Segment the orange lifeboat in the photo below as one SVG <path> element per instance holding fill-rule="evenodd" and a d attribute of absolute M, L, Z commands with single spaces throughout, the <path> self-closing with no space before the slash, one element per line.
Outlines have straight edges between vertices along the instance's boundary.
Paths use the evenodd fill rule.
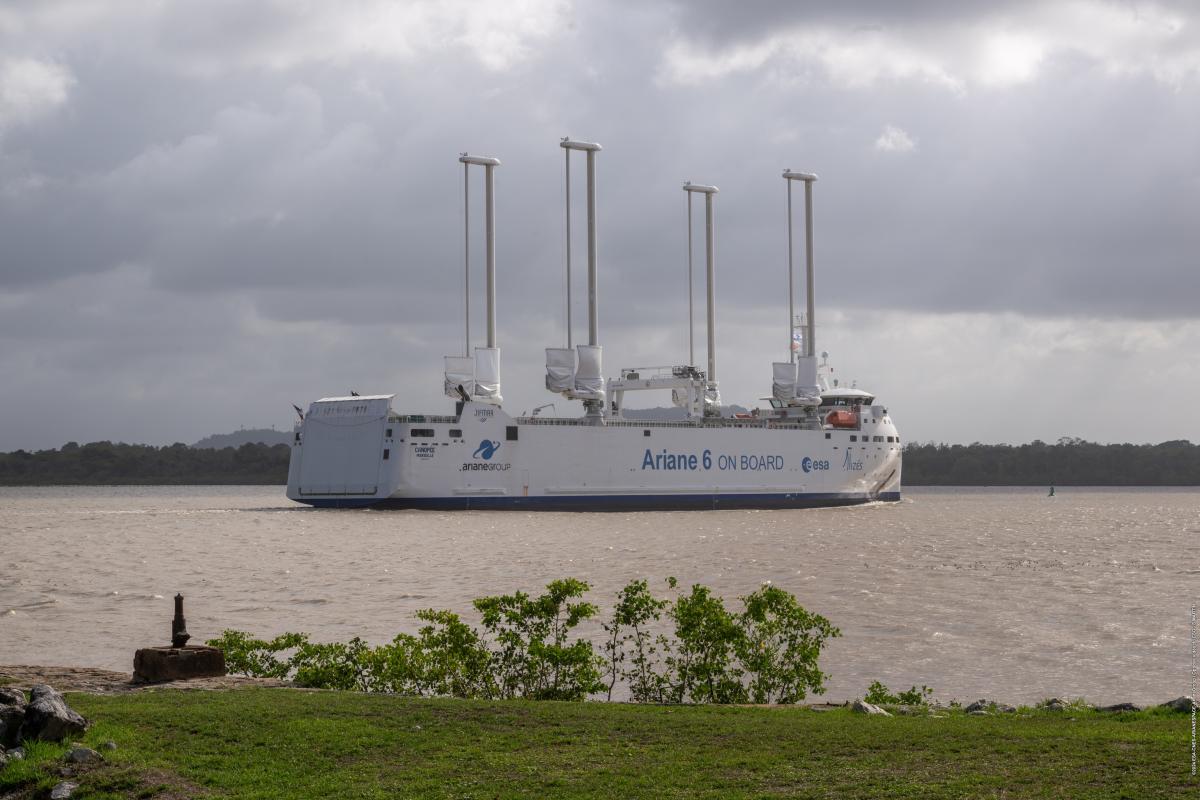
<path fill-rule="evenodd" d="M 825 422 L 835 428 L 858 428 L 858 415 L 854 411 L 846 410 L 832 410 L 826 417 Z"/>

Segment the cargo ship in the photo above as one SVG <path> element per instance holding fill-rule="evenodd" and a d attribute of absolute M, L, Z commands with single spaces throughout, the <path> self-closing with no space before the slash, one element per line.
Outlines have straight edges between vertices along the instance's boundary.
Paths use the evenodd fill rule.
<path fill-rule="evenodd" d="M 493 174 L 500 160 L 463 153 L 465 310 L 464 354 L 445 357 L 444 388 L 449 403 L 443 413 L 411 413 L 395 407 L 396 394 L 325 397 L 300 410 L 293 430 L 287 492 L 290 499 L 317 507 L 352 508 L 615 511 L 803 508 L 900 500 L 902 445 L 890 412 L 871 392 L 839 384 L 815 348 L 812 194 L 816 174 L 783 170 L 788 192 L 787 360 L 771 364 L 771 390 L 758 409 L 736 414 L 723 406 L 717 381 L 714 222 L 715 186 L 684 183 L 688 206 L 688 363 L 619 369 L 617 377 L 604 378 L 598 326 L 595 165 L 601 145 L 565 138 L 560 142 L 566 166 L 566 346 L 546 348 L 546 390 L 581 405 L 578 416 L 512 415 L 503 409 L 497 329 Z M 571 321 L 570 164 L 580 155 L 586 158 L 588 342 L 575 345 Z M 470 329 L 470 179 L 473 168 L 484 170 L 486 343 L 476 347 Z M 692 199 L 704 199 L 707 314 L 707 362 L 702 370 L 695 360 L 692 291 Z M 807 314 L 797 317 L 794 306 L 792 186 L 804 185 Z M 627 395 L 650 391 L 670 393 L 677 418 L 647 420 L 626 417 Z"/>

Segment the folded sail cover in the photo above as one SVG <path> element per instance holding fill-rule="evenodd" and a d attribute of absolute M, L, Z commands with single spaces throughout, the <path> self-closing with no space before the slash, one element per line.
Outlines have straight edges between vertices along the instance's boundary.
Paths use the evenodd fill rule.
<path fill-rule="evenodd" d="M 708 384 L 705 390 L 704 398 L 705 416 L 719 416 L 722 402 L 718 386 L 715 384 Z"/>
<path fill-rule="evenodd" d="M 468 396 L 481 401 L 499 403 L 502 399 L 500 393 L 499 362 L 500 354 L 499 348 L 476 348 L 476 353 L 474 357 L 445 356 L 445 369 L 444 390 L 446 395 L 457 400 L 462 399 L 457 388 L 461 386 Z"/>
<path fill-rule="evenodd" d="M 578 367 L 575 376 L 574 396 L 580 399 L 604 399 L 604 380 L 602 376 L 601 357 L 602 348 L 598 345 L 578 345 Z"/>
<path fill-rule="evenodd" d="M 796 393 L 797 371 L 797 365 L 793 362 L 773 362 L 773 372 L 772 393 L 774 398 L 783 402 L 788 402 L 794 399 Z"/>
<path fill-rule="evenodd" d="M 568 348 L 546 348 L 546 376 L 545 383 L 547 390 L 557 393 L 564 393 L 572 391 L 575 383 L 576 363 L 575 351 Z"/>
<path fill-rule="evenodd" d="M 476 347 L 475 352 L 475 391 L 474 396 L 479 400 L 499 403 L 502 399 L 500 392 L 500 374 L 499 370 L 500 354 L 500 348 Z"/>
<path fill-rule="evenodd" d="M 445 394 L 456 400 L 462 399 L 458 389 L 459 385 L 471 397 L 475 392 L 475 366 L 473 357 L 467 357 L 447 356 L 445 360 Z"/>
<path fill-rule="evenodd" d="M 817 362 L 815 356 L 798 356 L 797 361 L 798 372 L 796 384 L 796 396 L 820 403 L 820 391 L 817 378 Z"/>
<path fill-rule="evenodd" d="M 817 383 L 817 367 L 815 357 L 801 356 L 794 362 L 773 362 L 773 372 L 772 393 L 774 398 L 785 403 L 800 400 L 802 405 L 809 403 L 817 404 L 820 400 L 820 392 Z"/>

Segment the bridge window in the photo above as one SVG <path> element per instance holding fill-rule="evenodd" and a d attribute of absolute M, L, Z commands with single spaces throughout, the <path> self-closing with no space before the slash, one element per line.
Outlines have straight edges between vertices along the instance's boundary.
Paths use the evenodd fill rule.
<path fill-rule="evenodd" d="M 648 429 L 644 429 L 643 433 L 644 437 L 650 437 L 652 432 Z"/>
<path fill-rule="evenodd" d="M 831 433 L 827 432 L 825 434 L 825 438 L 827 439 L 831 439 Z"/>
<path fill-rule="evenodd" d="M 382 456 L 382 460 L 389 460 L 390 453 L 390 449 L 384 449 L 383 452 Z"/>
<path fill-rule="evenodd" d="M 391 428 L 387 428 L 385 434 L 387 438 L 391 438 L 393 435 L 393 429 Z"/>
<path fill-rule="evenodd" d="M 506 426 L 506 441 L 518 441 L 518 430 L 517 426 Z"/>
<path fill-rule="evenodd" d="M 449 429 L 449 436 L 452 438 L 462 438 L 463 433 L 461 429 Z"/>
<path fill-rule="evenodd" d="M 430 438 L 435 436 L 435 432 L 433 429 L 415 428 L 411 430 L 411 436 L 415 438 L 421 437 Z"/>
<path fill-rule="evenodd" d="M 850 441 L 853 442 L 857 442 L 857 435 L 850 435 Z"/>

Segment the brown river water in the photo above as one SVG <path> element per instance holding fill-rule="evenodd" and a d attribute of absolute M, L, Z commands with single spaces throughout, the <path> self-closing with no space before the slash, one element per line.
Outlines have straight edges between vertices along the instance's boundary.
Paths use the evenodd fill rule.
<path fill-rule="evenodd" d="M 470 616 L 472 598 L 522 589 L 533 593 L 550 580 L 571 575 L 593 584 L 589 598 L 607 614 L 616 591 L 631 579 L 646 577 L 665 596 L 667 576 L 710 585 L 736 610 L 738 597 L 771 580 L 843 630 L 821 656 L 830 701 L 860 696 L 876 678 L 894 689 L 927 683 L 941 700 L 987 697 L 1020 704 L 1058 695 L 1100 702 L 1160 702 L 1190 692 L 1190 608 L 1200 594 L 1200 490 L 1060 488 L 1052 499 L 1043 488 L 969 489 L 907 488 L 902 502 L 818 510 L 590 513 L 368 511 L 313 510 L 290 503 L 280 487 L 0 487 L 0 664 L 68 665 L 130 670 L 136 648 L 168 643 L 174 592 L 186 595 L 187 628 L 198 642 L 231 627 L 264 636 L 303 630 L 322 642 L 360 636 L 376 644 L 418 627 L 413 615 L 418 608 L 447 608 Z"/>

